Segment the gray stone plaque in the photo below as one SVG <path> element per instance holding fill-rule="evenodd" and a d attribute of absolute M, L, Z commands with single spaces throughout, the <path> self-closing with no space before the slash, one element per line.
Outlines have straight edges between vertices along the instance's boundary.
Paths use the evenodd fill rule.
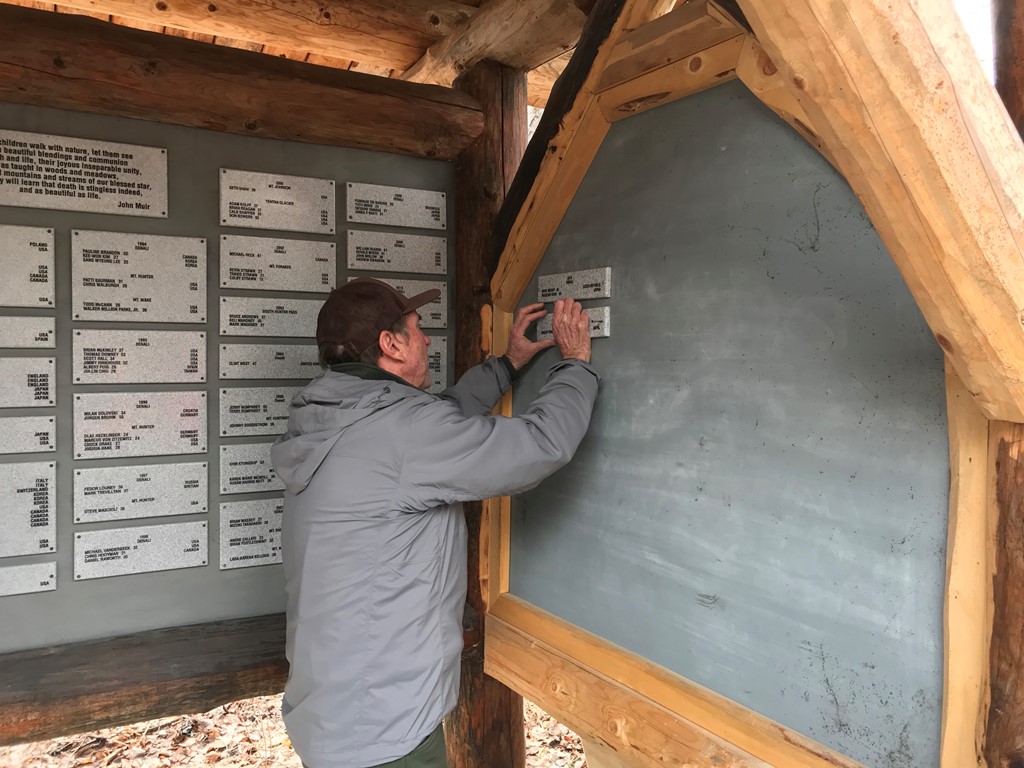
<path fill-rule="evenodd" d="M 56 476 L 55 461 L 7 464 L 0 465 L 0 527 L 4 533 L 0 537 L 0 558 L 54 552 L 56 548 Z"/>
<path fill-rule="evenodd" d="M 602 307 L 591 307 L 586 309 L 589 317 L 590 334 L 591 338 L 611 337 L 610 307 L 604 306 Z M 537 323 L 537 340 L 552 339 L 552 323 L 553 317 L 551 312 Z"/>
<path fill-rule="evenodd" d="M 55 360 L 51 358 L 10 357 L 0 359 L 0 408 L 51 406 L 55 404 Z"/>
<path fill-rule="evenodd" d="M 76 458 L 101 458 L 205 453 L 207 438 L 207 405 L 205 392 L 145 392 L 76 394 L 74 408 L 74 449 Z"/>
<path fill-rule="evenodd" d="M 229 437 L 283 434 L 287 428 L 289 403 L 301 387 L 287 387 L 233 388 L 221 389 L 219 421 L 221 436 Z"/>
<path fill-rule="evenodd" d="M 54 236 L 52 228 L 0 225 L 0 268 L 4 279 L 0 281 L 0 305 L 20 307 L 54 307 Z"/>
<path fill-rule="evenodd" d="M 221 224 L 225 226 L 330 234 L 335 232 L 336 189 L 334 180 L 306 177 L 261 173 L 221 168 L 220 201 Z"/>
<path fill-rule="evenodd" d="M 271 465 L 270 452 L 272 442 L 264 442 L 252 444 L 238 444 L 221 446 L 220 459 L 220 493 L 226 495 L 231 494 L 283 490 L 284 486 Z"/>
<path fill-rule="evenodd" d="M 281 525 L 283 513 L 283 501 L 279 499 L 264 499 L 258 500 L 220 503 L 220 566 L 221 570 L 281 563 Z"/>
<path fill-rule="evenodd" d="M 430 336 L 431 343 L 428 349 L 428 365 L 433 382 L 427 391 L 433 393 L 439 393 L 448 387 L 448 350 L 447 337 L 441 336 Z"/>
<path fill-rule="evenodd" d="M 220 308 L 220 335 L 236 335 L 315 338 L 318 314 L 325 301 L 318 299 L 302 299 L 271 297 L 221 297 Z"/>
<path fill-rule="evenodd" d="M 0 446 L 0 454 L 51 452 L 56 450 L 56 435 L 55 418 L 51 416 L 8 417 L 0 418 L 0 432 L 3 436 Z"/>
<path fill-rule="evenodd" d="M 0 348 L 51 349 L 55 347 L 55 317 L 23 317 L 5 316 L 0 318 Z"/>
<path fill-rule="evenodd" d="M 206 378 L 206 333 L 197 331 L 112 330 L 95 330 L 84 329 L 73 332 L 73 376 L 76 384 L 118 383 L 178 383 L 204 382 Z"/>
<path fill-rule="evenodd" d="M 349 269 L 373 271 L 424 273 L 431 274 L 447 274 L 447 239 L 442 237 L 411 235 L 402 235 L 386 232 L 373 232 L 349 229 L 347 240 L 347 264 Z"/>
<path fill-rule="evenodd" d="M 403 227 L 446 230 L 446 194 L 442 192 L 407 188 L 357 183 L 347 183 L 347 220 L 352 223 L 364 223 Z"/>
<path fill-rule="evenodd" d="M 14 566 L 0 567 L 0 597 L 22 594 L 36 593 L 57 590 L 57 568 L 55 562 L 43 562 Z"/>
<path fill-rule="evenodd" d="M 441 297 L 418 310 L 421 317 L 421 328 L 442 329 L 447 328 L 448 316 L 448 284 L 444 281 L 430 281 L 410 280 L 399 278 L 378 278 L 395 288 L 406 296 L 412 296 L 431 289 L 438 289 Z M 350 277 L 349 282 L 358 278 Z"/>
<path fill-rule="evenodd" d="M 74 319 L 123 322 L 160 322 L 198 323 L 206 321 L 206 239 L 200 238 L 76 230 L 72 234 L 72 311 Z"/>
<path fill-rule="evenodd" d="M 220 243 L 220 287 L 260 290 L 292 291 L 328 293 L 336 282 L 336 244 L 332 242 L 226 235 L 222 235 Z"/>
<path fill-rule="evenodd" d="M 571 298 L 577 300 L 611 298 L 611 266 L 586 270 L 538 276 L 538 301 L 548 303 L 561 299 Z"/>
<path fill-rule="evenodd" d="M 76 469 L 74 475 L 74 518 L 76 523 L 86 523 L 180 515 L 199 514 L 207 512 L 208 486 L 208 471 L 206 462 L 194 463 L 141 465 Z"/>
<path fill-rule="evenodd" d="M 167 217 L 167 155 L 165 149 L 138 145 L 89 140 L 72 137 L 0 130 L 0 205 L 151 217 Z"/>
<path fill-rule="evenodd" d="M 318 361 L 318 351 L 315 344 L 221 344 L 220 349 L 220 379 L 311 379 L 323 372 Z"/>
<path fill-rule="evenodd" d="M 206 522 L 188 522 L 80 532 L 75 532 L 74 547 L 75 580 L 81 580 L 205 566 L 208 559 L 208 531 Z"/>

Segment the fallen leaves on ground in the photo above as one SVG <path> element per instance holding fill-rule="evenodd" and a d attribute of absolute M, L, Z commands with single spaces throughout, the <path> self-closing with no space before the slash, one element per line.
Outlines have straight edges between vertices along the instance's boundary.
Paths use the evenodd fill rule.
<path fill-rule="evenodd" d="M 233 702 L 205 713 L 154 720 L 123 727 L 9 747 L 0 747 L 0 768 L 231 768 L 301 768 L 301 763 L 293 751 L 280 716 L 280 695 Z M 532 703 L 525 702 L 526 768 L 586 768 L 586 763 L 579 738 Z"/>

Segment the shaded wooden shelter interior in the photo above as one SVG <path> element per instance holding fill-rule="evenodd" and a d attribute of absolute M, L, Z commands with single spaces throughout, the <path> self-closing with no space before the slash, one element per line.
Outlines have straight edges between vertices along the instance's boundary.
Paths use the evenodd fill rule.
<path fill-rule="evenodd" d="M 997 94 L 986 82 L 950 4 L 796 1 L 791 3 L 648 0 L 496 0 L 483 4 L 413 0 L 301 3 L 83 1 L 75 4 L 5 3 L 0 18 L 11 36 L 0 56 L 0 100 L 145 118 L 250 135 L 370 148 L 454 161 L 466 195 L 460 213 L 457 368 L 464 370 L 486 350 L 500 354 L 514 310 L 612 123 L 737 79 L 842 173 L 862 201 L 946 355 L 951 469 L 942 756 L 943 768 L 1020 765 L 1022 758 L 1019 635 L 1021 432 L 1024 421 L 1024 172 L 1024 147 Z M 582 733 L 593 766 L 716 765 L 836 766 L 853 762 L 508 595 L 509 502 L 486 501 L 472 543 L 470 649 L 463 694 L 474 703 L 456 713 L 460 766 L 521 765 L 522 735 L 513 735 L 518 696 L 472 671 L 484 668 L 516 691 L 526 693 Z M 281 617 L 266 617 L 53 650 L 28 651 L 3 661 L 20 672 L 1 702 L 0 737 L 10 741 L 141 718 L 281 688 Z M 140 669 L 138 680 L 62 688 L 86 667 L 98 681 L 118 678 L 109 666 L 124 659 Z M 547 108 L 534 140 L 525 148 L 525 102 Z M 175 659 L 163 679 L 145 667 L 154 654 Z M 489 740 L 497 757 L 474 757 L 472 746 Z M 152 695 L 168 678 L 178 681 L 172 697 Z M 485 650 L 473 653 L 486 614 Z"/>

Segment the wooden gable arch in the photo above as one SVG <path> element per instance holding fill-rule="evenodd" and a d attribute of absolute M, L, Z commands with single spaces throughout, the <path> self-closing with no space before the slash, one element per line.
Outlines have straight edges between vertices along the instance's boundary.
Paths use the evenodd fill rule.
<path fill-rule="evenodd" d="M 797 0 L 793 2 L 692 0 L 659 18 L 644 1 L 615 0 L 597 5 L 569 66 L 557 84 L 499 217 L 495 245 L 501 257 L 492 284 L 494 342 L 498 353 L 512 316 L 612 122 L 736 78 L 818 150 L 848 180 L 899 269 L 946 358 L 951 468 L 941 766 L 1008 765 L 1021 720 L 1014 699 L 1018 669 L 1011 639 L 1021 631 L 1013 622 L 1012 584 L 1020 580 L 1008 532 L 1019 518 L 1013 490 L 1022 465 L 1017 447 L 1024 415 L 1024 147 L 995 90 L 986 79 L 949 1 Z M 808 766 L 849 765 L 848 759 L 508 595 L 508 499 L 489 502 L 481 576 L 490 600 L 487 630 L 487 671 L 580 728 L 593 765 L 711 764 Z M 601 713 L 628 710 L 629 733 L 644 740 L 623 745 L 622 727 Z M 580 703 L 581 688 L 599 703 Z"/>

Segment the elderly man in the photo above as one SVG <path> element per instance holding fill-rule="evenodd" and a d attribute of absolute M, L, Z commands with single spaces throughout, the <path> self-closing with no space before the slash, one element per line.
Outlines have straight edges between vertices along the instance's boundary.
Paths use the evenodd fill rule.
<path fill-rule="evenodd" d="M 284 719 L 294 747 L 307 768 L 444 767 L 445 748 L 441 722 L 457 702 L 467 570 L 467 535 L 461 502 L 528 490 L 569 461 L 586 432 L 599 384 L 591 365 L 588 315 L 572 299 L 554 303 L 553 341 L 531 342 L 524 335 L 530 323 L 546 314 L 541 304 L 525 307 L 517 314 L 506 357 L 488 359 L 439 396 L 424 392 L 432 384 L 426 355 L 431 340 L 420 330 L 417 309 L 438 297 L 436 289 L 408 298 L 381 281 L 363 277 L 334 290 L 319 313 L 317 335 L 324 374 L 299 393 L 291 404 L 288 432 L 272 446 L 273 464 L 286 485 L 282 542 L 287 592 L 287 655 L 291 666 L 283 704 Z M 539 350 L 557 344 L 562 354 L 535 401 L 517 418 L 488 415 L 519 371 Z"/>

